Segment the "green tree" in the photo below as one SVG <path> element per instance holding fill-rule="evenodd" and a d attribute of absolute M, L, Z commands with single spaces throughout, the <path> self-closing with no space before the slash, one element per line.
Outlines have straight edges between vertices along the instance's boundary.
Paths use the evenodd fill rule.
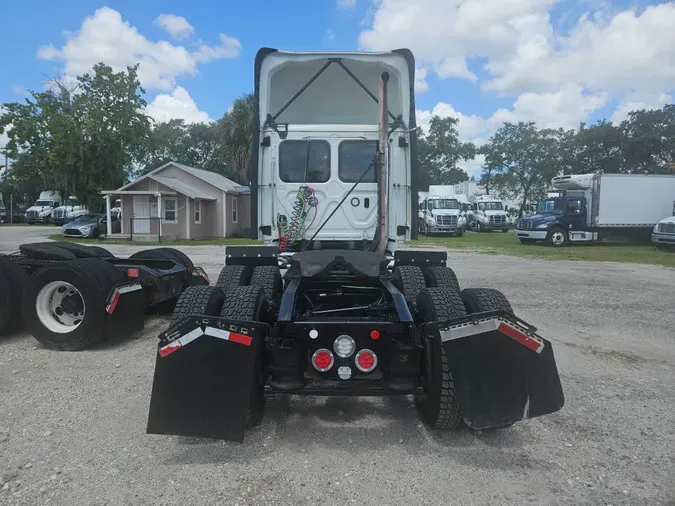
<path fill-rule="evenodd" d="M 9 157 L 13 159 L 12 177 L 18 187 L 30 182 L 36 186 L 34 191 L 47 188 L 59 190 L 65 195 L 74 195 L 84 202 L 99 202 L 101 190 L 117 188 L 127 180 L 133 165 L 146 150 L 150 126 L 149 118 L 142 112 L 147 104 L 142 97 L 143 91 L 137 77 L 137 66 L 115 73 L 109 66 L 99 63 L 90 72 L 78 77 L 75 85 L 62 81 L 54 81 L 47 91 L 35 92 L 23 103 L 16 102 L 4 104 L 5 113 L 0 117 L 0 132 L 5 131 L 10 139 L 5 149 Z"/>
<path fill-rule="evenodd" d="M 626 172 L 627 167 L 624 155 L 625 136 L 622 129 L 602 119 L 595 124 L 589 126 L 583 123 L 569 145 L 570 154 L 574 159 L 574 163 L 569 173 L 581 174 L 602 171 L 608 173 L 615 173 Z"/>
<path fill-rule="evenodd" d="M 620 128 L 624 137 L 623 149 L 626 163 L 626 170 L 632 172 L 647 173 L 668 173 L 675 172 L 675 105 L 666 105 L 662 108 L 654 110 L 640 110 L 629 113 L 628 118 L 621 123 Z"/>
<path fill-rule="evenodd" d="M 451 185 L 468 180 L 468 173 L 457 166 L 460 160 L 470 160 L 475 157 L 476 149 L 472 143 L 464 143 L 460 141 L 456 126 L 459 122 L 458 118 L 449 117 L 443 118 L 435 116 L 430 119 L 428 134 L 420 133 L 418 140 L 418 153 L 420 177 L 420 189 L 428 189 L 429 185 Z"/>
<path fill-rule="evenodd" d="M 533 122 L 520 122 L 516 124 L 506 122 L 490 139 L 482 150 L 493 173 L 492 186 L 502 194 L 521 199 L 521 212 L 529 201 L 542 196 L 548 187 L 552 178 L 565 170 L 567 160 L 563 147 L 572 133 L 562 130 L 544 129 L 540 131 Z"/>
<path fill-rule="evenodd" d="M 245 94 L 234 101 L 231 108 L 217 123 L 217 145 L 213 155 L 215 159 L 226 162 L 226 176 L 241 184 L 248 184 L 250 180 L 249 174 L 251 159 L 251 155 L 254 143 L 253 136 L 254 94 Z"/>

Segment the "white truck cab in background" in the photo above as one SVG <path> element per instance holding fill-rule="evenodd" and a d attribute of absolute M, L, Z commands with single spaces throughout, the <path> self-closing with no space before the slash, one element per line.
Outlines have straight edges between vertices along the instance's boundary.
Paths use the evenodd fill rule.
<path fill-rule="evenodd" d="M 472 209 L 473 213 L 469 216 L 469 228 L 478 232 L 500 230 L 503 232 L 508 232 L 510 225 L 507 216 L 507 208 L 500 199 L 490 195 L 475 196 L 472 200 Z"/>
<path fill-rule="evenodd" d="M 655 226 L 652 232 L 652 242 L 658 246 L 675 248 L 675 199 L 673 202 L 673 208 L 672 215 L 660 221 Z"/>
<path fill-rule="evenodd" d="M 54 209 L 51 216 L 50 223 L 58 225 L 62 225 L 67 223 L 87 214 L 89 212 L 86 205 L 78 203 L 77 198 L 71 195 L 63 205 Z"/>
<path fill-rule="evenodd" d="M 59 192 L 55 191 L 43 191 L 34 205 L 27 209 L 25 213 L 25 220 L 27 224 L 44 223 L 49 223 L 54 209 L 61 205 L 61 197 Z"/>
<path fill-rule="evenodd" d="M 428 194 L 424 200 L 420 202 L 419 217 L 419 229 L 421 234 L 430 235 L 436 233 L 446 233 L 462 236 L 466 228 L 466 219 L 462 214 L 460 202 L 454 197 L 454 186 L 436 185 L 430 185 Z"/>

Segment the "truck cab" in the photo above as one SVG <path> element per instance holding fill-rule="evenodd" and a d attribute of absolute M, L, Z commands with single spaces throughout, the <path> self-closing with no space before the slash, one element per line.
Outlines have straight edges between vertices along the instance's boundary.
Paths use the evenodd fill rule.
<path fill-rule="evenodd" d="M 289 253 L 303 249 L 324 249 L 328 247 L 367 249 L 380 240 L 378 163 L 383 158 L 386 165 L 384 188 L 387 194 L 384 230 L 387 251 L 393 253 L 399 243 L 417 236 L 417 217 L 412 214 L 418 207 L 417 193 L 413 176 L 417 162 L 411 151 L 416 146 L 409 71 L 408 53 L 295 53 L 264 49 L 259 52 L 256 64 L 256 115 L 254 127 L 257 147 L 252 155 L 252 236 L 279 247 L 282 252 Z M 379 106 L 371 90 L 377 90 L 383 73 L 388 76 L 388 132 L 386 146 L 380 146 L 377 119 Z"/>
<path fill-rule="evenodd" d="M 40 193 L 40 196 L 33 206 L 29 207 L 25 213 L 25 220 L 27 224 L 44 223 L 49 223 L 52 216 L 53 210 L 61 205 L 60 193 L 53 191 L 45 191 Z"/>
<path fill-rule="evenodd" d="M 522 243 L 547 240 L 554 246 L 560 246 L 565 243 L 568 237 L 573 238 L 577 235 L 585 233 L 588 227 L 588 208 L 586 198 L 581 196 L 547 198 L 539 202 L 536 213 L 532 216 L 520 218 L 516 227 L 516 235 Z M 567 235 L 561 233 L 556 230 L 564 230 Z"/>
<path fill-rule="evenodd" d="M 655 226 L 652 232 L 652 242 L 659 247 L 666 247 L 675 248 L 675 200 L 673 203 L 673 209 L 672 216 L 663 219 Z"/>
<path fill-rule="evenodd" d="M 50 223 L 58 225 L 63 225 L 89 213 L 86 205 L 78 203 L 77 198 L 73 196 L 71 196 L 64 205 L 55 208 L 52 213 L 50 220 Z"/>
<path fill-rule="evenodd" d="M 426 235 L 430 235 L 436 233 L 447 233 L 459 236 L 463 235 L 466 227 L 466 220 L 461 211 L 461 204 L 455 197 L 430 195 L 420 203 L 420 219 L 419 228 L 420 232 Z"/>
<path fill-rule="evenodd" d="M 469 217 L 469 227 L 478 232 L 497 230 L 504 232 L 508 232 L 510 225 L 507 218 L 507 210 L 502 201 L 490 195 L 474 197 L 472 204 L 472 213 Z"/>

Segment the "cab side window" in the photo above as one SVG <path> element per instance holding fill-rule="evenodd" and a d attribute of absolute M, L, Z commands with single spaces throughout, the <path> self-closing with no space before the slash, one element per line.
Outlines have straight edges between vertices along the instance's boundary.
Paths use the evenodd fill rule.
<path fill-rule="evenodd" d="M 330 178 L 331 161 L 330 152 L 330 144 L 326 141 L 318 141 L 286 140 L 281 143 L 279 149 L 279 173 L 281 181 L 289 183 L 326 183 Z"/>

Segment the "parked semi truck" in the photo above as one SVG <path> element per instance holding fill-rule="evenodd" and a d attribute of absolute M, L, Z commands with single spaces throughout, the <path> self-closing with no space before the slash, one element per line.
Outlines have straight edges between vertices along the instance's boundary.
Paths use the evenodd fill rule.
<path fill-rule="evenodd" d="M 79 203 L 76 197 L 72 196 L 61 206 L 57 207 L 53 210 L 50 220 L 50 223 L 58 225 L 64 225 L 80 217 L 88 214 L 89 212 L 86 205 Z"/>
<path fill-rule="evenodd" d="M 510 226 L 507 216 L 507 210 L 501 200 L 491 195 L 479 195 L 472 198 L 472 212 L 469 216 L 468 227 L 477 232 L 500 230 L 505 233 L 509 230 Z"/>
<path fill-rule="evenodd" d="M 598 174 L 558 176 L 552 179 L 552 187 L 564 196 L 543 199 L 539 204 L 536 215 L 520 219 L 517 224 L 516 235 L 523 244 L 544 241 L 553 246 L 560 247 L 573 242 L 598 241 L 607 236 L 623 236 L 647 241 L 654 228 L 661 219 L 671 213 L 675 196 L 675 175 L 613 174 Z"/>
<path fill-rule="evenodd" d="M 462 212 L 460 203 L 454 196 L 454 188 L 451 186 L 431 185 L 428 194 L 420 204 L 419 223 L 419 232 L 426 235 L 431 235 L 435 233 L 442 233 L 453 234 L 457 236 L 462 236 L 466 228 L 466 219 Z"/>
<path fill-rule="evenodd" d="M 60 206 L 61 200 L 59 192 L 53 191 L 43 191 L 34 205 L 28 208 L 25 213 L 25 222 L 29 224 L 42 223 L 49 223 L 54 209 Z"/>
<path fill-rule="evenodd" d="M 409 50 L 375 53 L 292 53 L 262 48 L 255 61 L 255 112 L 251 170 L 252 237 L 267 239 L 268 246 L 229 247 L 216 286 L 189 286 L 178 300 L 170 327 L 159 336 L 147 431 L 154 434 L 172 434 L 243 441 L 245 430 L 261 420 L 266 395 L 284 394 L 334 396 L 413 396 L 421 418 L 433 429 L 452 429 L 465 424 L 474 429 L 507 427 L 518 421 L 558 411 L 565 402 L 550 342 L 539 336 L 534 328 L 516 317 L 506 297 L 496 289 L 461 288 L 444 251 L 404 251 L 398 246 L 417 237 L 417 165 L 414 90 L 415 62 Z"/>
<path fill-rule="evenodd" d="M 661 220 L 654 228 L 652 232 L 652 242 L 658 246 L 661 247 L 675 248 L 675 199 L 673 203 L 672 215 Z"/>

